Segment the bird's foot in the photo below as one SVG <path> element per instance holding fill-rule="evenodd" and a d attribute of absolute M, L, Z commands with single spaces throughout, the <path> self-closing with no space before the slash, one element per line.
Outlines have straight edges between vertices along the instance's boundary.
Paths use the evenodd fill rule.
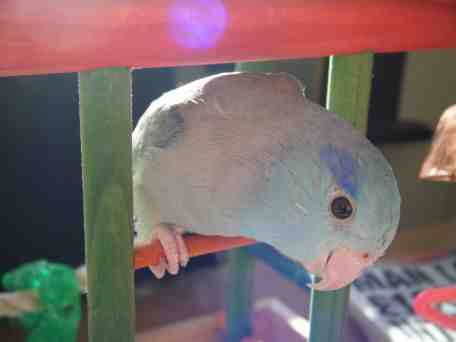
<path fill-rule="evenodd" d="M 162 246 L 165 255 L 160 259 L 160 263 L 157 265 L 151 265 L 149 267 L 153 274 L 159 279 L 163 277 L 167 271 L 171 274 L 175 275 L 179 272 L 179 267 L 185 267 L 189 260 L 189 254 L 182 235 L 183 233 L 183 229 L 170 224 L 159 224 L 154 229 L 155 238 L 159 240 Z"/>

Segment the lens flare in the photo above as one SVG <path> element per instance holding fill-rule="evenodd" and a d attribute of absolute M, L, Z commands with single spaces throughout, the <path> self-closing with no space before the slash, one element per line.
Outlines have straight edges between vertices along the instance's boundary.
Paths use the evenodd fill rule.
<path fill-rule="evenodd" d="M 207 49 L 213 47 L 220 39 L 223 35 L 226 28 L 227 20 L 227 13 L 222 0 L 176 0 L 170 8 L 169 16 L 170 16 L 169 24 L 171 33 L 176 42 L 181 46 L 193 49 Z"/>

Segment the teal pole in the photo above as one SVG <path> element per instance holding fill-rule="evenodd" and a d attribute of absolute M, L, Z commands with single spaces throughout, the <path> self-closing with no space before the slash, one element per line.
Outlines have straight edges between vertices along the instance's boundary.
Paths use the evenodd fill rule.
<path fill-rule="evenodd" d="M 271 246 L 264 243 L 257 243 L 248 247 L 247 247 L 249 254 L 266 264 L 283 277 L 305 291 L 310 292 L 308 285 L 311 281 L 311 276 L 302 266 L 302 265 L 295 261 L 290 259 L 279 252 Z"/>
<path fill-rule="evenodd" d="M 226 342 L 241 342 L 243 337 L 249 336 L 253 334 L 252 319 L 253 293 L 253 288 L 255 265 L 255 257 L 248 253 L 248 247 L 234 249 L 228 253 L 228 270 L 229 278 L 225 294 L 226 330 Z M 235 65 L 235 71 L 248 71 L 250 67 L 255 67 L 255 63 L 240 63 Z"/>
<path fill-rule="evenodd" d="M 255 269 L 255 258 L 249 254 L 248 247 L 244 247 L 233 250 L 229 252 L 229 278 L 226 291 L 226 339 L 227 342 L 241 342 L 243 337 L 251 336 L 253 331 L 252 324 L 253 288 L 253 284 Z"/>
<path fill-rule="evenodd" d="M 328 90 L 326 106 L 329 110 L 337 113 L 343 118 L 352 123 L 354 127 L 366 133 L 370 91 L 372 75 L 373 53 L 364 53 L 362 54 L 330 57 L 328 80 Z M 350 286 L 338 290 L 329 292 L 311 291 L 310 314 L 310 342 L 341 342 L 343 338 L 343 330 L 348 306 Z"/>
<path fill-rule="evenodd" d="M 131 107 L 131 74 L 127 68 L 113 68 L 83 72 L 79 73 L 79 99 L 82 157 L 85 243 L 88 289 L 88 333 L 90 342 L 133 342 L 135 329 L 134 314 L 132 202 L 131 137 L 132 126 Z"/>

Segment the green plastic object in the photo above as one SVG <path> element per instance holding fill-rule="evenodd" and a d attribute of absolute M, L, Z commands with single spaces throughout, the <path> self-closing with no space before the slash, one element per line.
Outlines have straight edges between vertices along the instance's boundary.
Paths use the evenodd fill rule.
<path fill-rule="evenodd" d="M 9 291 L 34 290 L 38 296 L 40 305 L 37 311 L 26 313 L 19 318 L 19 321 L 28 332 L 27 342 L 72 342 L 77 340 L 80 320 L 81 316 L 80 295 L 80 287 L 79 282 L 73 269 L 61 264 L 50 263 L 46 261 L 41 260 L 34 262 L 28 263 L 21 266 L 15 270 L 5 274 L 2 279 L 4 287 Z"/>

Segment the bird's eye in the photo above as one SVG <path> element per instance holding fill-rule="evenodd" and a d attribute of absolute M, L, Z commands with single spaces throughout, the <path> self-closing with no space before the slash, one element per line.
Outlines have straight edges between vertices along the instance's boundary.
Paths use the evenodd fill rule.
<path fill-rule="evenodd" d="M 353 213 L 353 207 L 350 201 L 347 197 L 342 196 L 338 196 L 332 200 L 330 209 L 331 209 L 332 214 L 335 218 L 343 220 L 347 219 L 351 217 Z"/>

